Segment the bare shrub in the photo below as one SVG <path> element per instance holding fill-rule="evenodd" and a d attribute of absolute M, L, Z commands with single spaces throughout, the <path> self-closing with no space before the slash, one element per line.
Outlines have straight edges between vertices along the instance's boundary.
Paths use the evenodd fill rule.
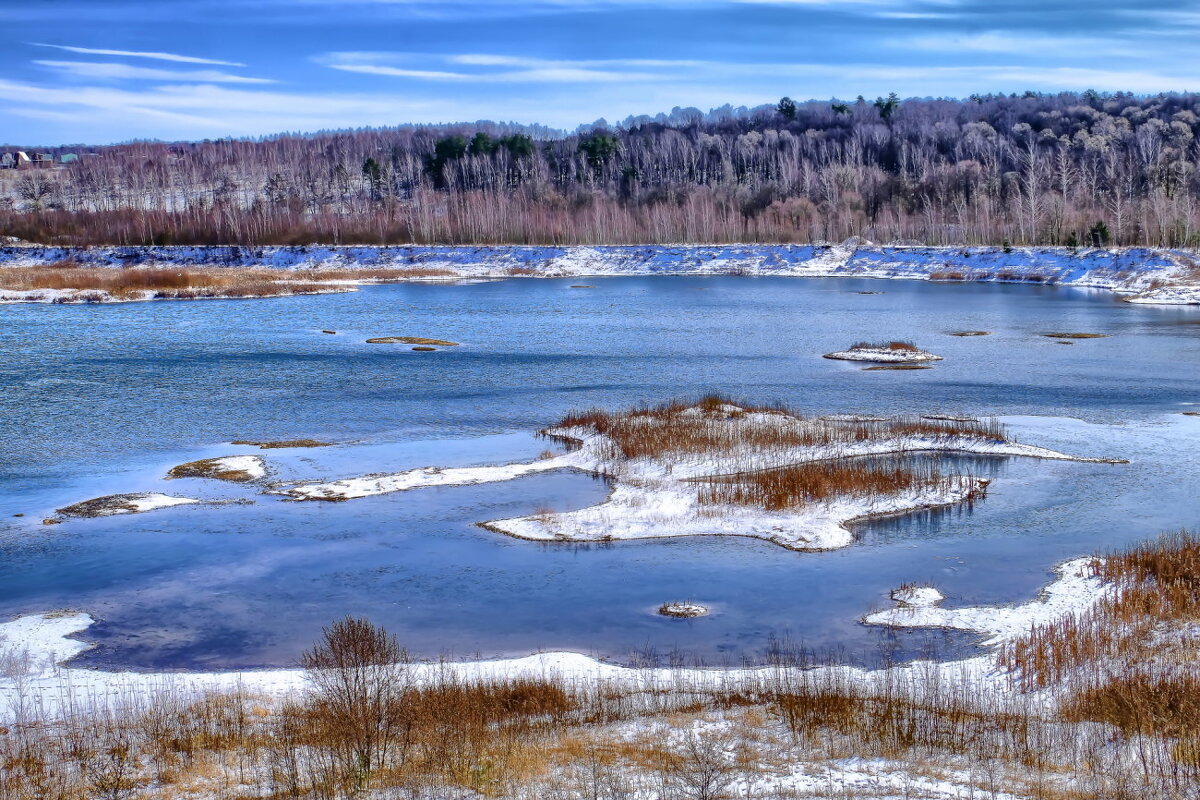
<path fill-rule="evenodd" d="M 348 617 L 324 629 L 322 640 L 300 658 L 312 686 L 312 696 L 308 711 L 312 723 L 335 752 L 339 773 L 337 777 L 347 795 L 354 796 L 368 788 L 373 771 L 387 762 L 393 747 L 397 745 L 408 721 L 401 702 L 408 687 L 410 658 L 395 637 L 364 619 Z"/>

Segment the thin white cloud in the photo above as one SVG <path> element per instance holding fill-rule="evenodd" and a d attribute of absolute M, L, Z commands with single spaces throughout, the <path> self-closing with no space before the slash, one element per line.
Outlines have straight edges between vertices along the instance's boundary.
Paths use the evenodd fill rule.
<path fill-rule="evenodd" d="M 124 50 L 91 48 L 34 42 L 29 42 L 35 46 L 53 48 L 79 54 L 140 58 L 182 63 L 239 67 L 245 67 L 244 63 L 189 56 L 164 52 L 144 51 L 130 51 Z"/>
<path fill-rule="evenodd" d="M 445 57 L 454 64 L 481 66 L 505 66 L 538 69 L 579 68 L 611 68 L 624 67 L 647 68 L 665 68 L 698 67 L 712 62 L 699 60 L 639 59 L 610 59 L 558 60 L 490 54 L 458 54 Z M 356 54 L 362 56 L 369 54 Z"/>
<path fill-rule="evenodd" d="M 903 49 L 910 49 L 946 53 L 970 52 L 996 54 L 1075 54 L 1085 52 L 1093 56 L 1103 55 L 1108 56 L 1137 57 L 1146 53 L 1109 39 L 1065 35 L 1061 36 L 1041 36 L 1024 33 L 1011 35 L 993 32 L 975 34 L 947 33 L 900 38 L 887 40 L 885 44 Z"/>
<path fill-rule="evenodd" d="M 476 77 L 471 74 L 445 71 L 419 70 L 407 69 L 383 65 L 361 64 L 346 64 L 334 63 L 326 65 L 333 69 L 346 72 L 393 77 L 399 77 L 432 80 L 455 81 L 463 81 L 470 80 Z"/>
<path fill-rule="evenodd" d="M 378 64 L 344 63 L 326 63 L 329 68 L 341 71 L 371 75 L 439 81 L 488 83 L 599 83 L 633 81 L 668 80 L 671 76 L 651 73 L 586 68 L 575 66 L 570 62 L 541 62 L 531 59 L 513 59 L 514 63 L 519 62 L 530 65 L 526 68 L 493 72 L 462 72 L 412 69 Z M 456 62 L 475 65 L 481 62 Z"/>
<path fill-rule="evenodd" d="M 267 84 L 277 82 L 270 79 L 241 76 L 215 70 L 175 70 L 140 67 L 116 63 L 59 61 L 51 60 L 34 60 L 34 64 L 70 74 L 78 77 L 109 80 L 142 80 L 203 83 Z"/>

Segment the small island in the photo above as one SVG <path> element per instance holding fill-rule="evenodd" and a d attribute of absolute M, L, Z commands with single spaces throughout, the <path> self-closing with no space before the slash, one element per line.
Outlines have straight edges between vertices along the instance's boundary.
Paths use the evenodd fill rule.
<path fill-rule="evenodd" d="M 266 463 L 262 457 L 254 455 L 241 455 L 202 459 L 178 465 L 170 469 L 167 475 L 167 479 L 190 478 L 197 478 L 219 480 L 240 483 L 252 482 L 267 476 Z"/>
<path fill-rule="evenodd" d="M 892 341 L 883 343 L 858 342 L 846 350 L 825 354 L 825 359 L 893 364 L 913 364 L 944 360 L 941 356 L 922 350 L 912 343 L 905 341 Z"/>
<path fill-rule="evenodd" d="M 173 496 L 157 493 L 123 493 L 95 498 L 57 509 L 56 513 L 65 517 L 92 518 L 145 512 L 173 506 L 200 503 L 197 499 Z"/>
<path fill-rule="evenodd" d="M 691 619 L 709 615 L 709 609 L 705 606 L 690 602 L 671 602 L 662 604 L 657 610 L 657 613 L 662 616 L 680 619 Z"/>
<path fill-rule="evenodd" d="M 569 452 L 525 463 L 457 468 L 428 467 L 403 472 L 277 487 L 270 491 L 295 500 L 339 501 L 427 487 L 504 481 L 554 469 L 575 469 L 606 478 L 614 488 L 604 503 L 568 512 L 541 511 L 530 515 L 481 523 L 485 528 L 519 538 L 553 542 L 594 542 L 705 535 L 747 536 L 767 540 L 792 550 L 821 550 L 845 547 L 855 540 L 849 522 L 978 500 L 986 496 L 987 478 L 945 473 L 936 459 L 913 459 L 913 453 L 960 453 L 1088 461 L 1043 448 L 1010 441 L 1002 425 L 989 421 L 930 420 L 918 417 L 806 416 L 782 407 L 736 403 L 716 395 L 694 403 L 676 402 L 612 412 L 596 409 L 570 414 L 541 433 L 572 448 Z"/>
<path fill-rule="evenodd" d="M 387 336 L 367 339 L 366 342 L 372 344 L 404 344 L 428 346 L 437 346 L 450 347 L 459 346 L 459 343 L 446 340 L 425 337 L 403 336 Z"/>

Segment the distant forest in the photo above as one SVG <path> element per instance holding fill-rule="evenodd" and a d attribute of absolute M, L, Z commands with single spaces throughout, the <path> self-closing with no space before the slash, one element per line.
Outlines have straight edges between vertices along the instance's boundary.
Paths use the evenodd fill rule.
<path fill-rule="evenodd" d="M 1197 246 L 1200 242 L 1200 94 L 1143 95 L 1086 93 L 973 96 L 967 100 L 878 98 L 844 102 L 792 102 L 750 109 L 677 109 L 670 114 L 588 126 L 570 134 L 537 127 L 485 123 L 380 129 L 188 143 L 133 143 L 77 151 L 81 158 L 60 168 L 0 172 L 0 233 L 38 242 L 85 244 L 345 244 L 838 242 L 849 237 L 938 245 L 1003 244 Z"/>

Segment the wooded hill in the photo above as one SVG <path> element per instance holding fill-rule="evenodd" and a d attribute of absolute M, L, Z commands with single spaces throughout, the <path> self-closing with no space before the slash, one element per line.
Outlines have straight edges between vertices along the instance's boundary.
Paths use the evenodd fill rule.
<path fill-rule="evenodd" d="M 4 171 L 0 183 L 0 233 L 33 241 L 80 244 L 533 243 L 801 242 L 839 241 L 856 234 L 877 242 L 910 241 L 932 244 L 1022 244 L 1194 246 L 1200 243 L 1199 94 L 1148 95 L 1083 93 L 974 96 L 965 100 L 880 98 L 874 101 L 781 103 L 752 109 L 675 109 L 671 114 L 627 119 L 619 125 L 593 124 L 568 135 L 545 128 L 485 123 L 366 130 L 189 143 L 135 143 L 99 148 L 58 170 Z"/>

